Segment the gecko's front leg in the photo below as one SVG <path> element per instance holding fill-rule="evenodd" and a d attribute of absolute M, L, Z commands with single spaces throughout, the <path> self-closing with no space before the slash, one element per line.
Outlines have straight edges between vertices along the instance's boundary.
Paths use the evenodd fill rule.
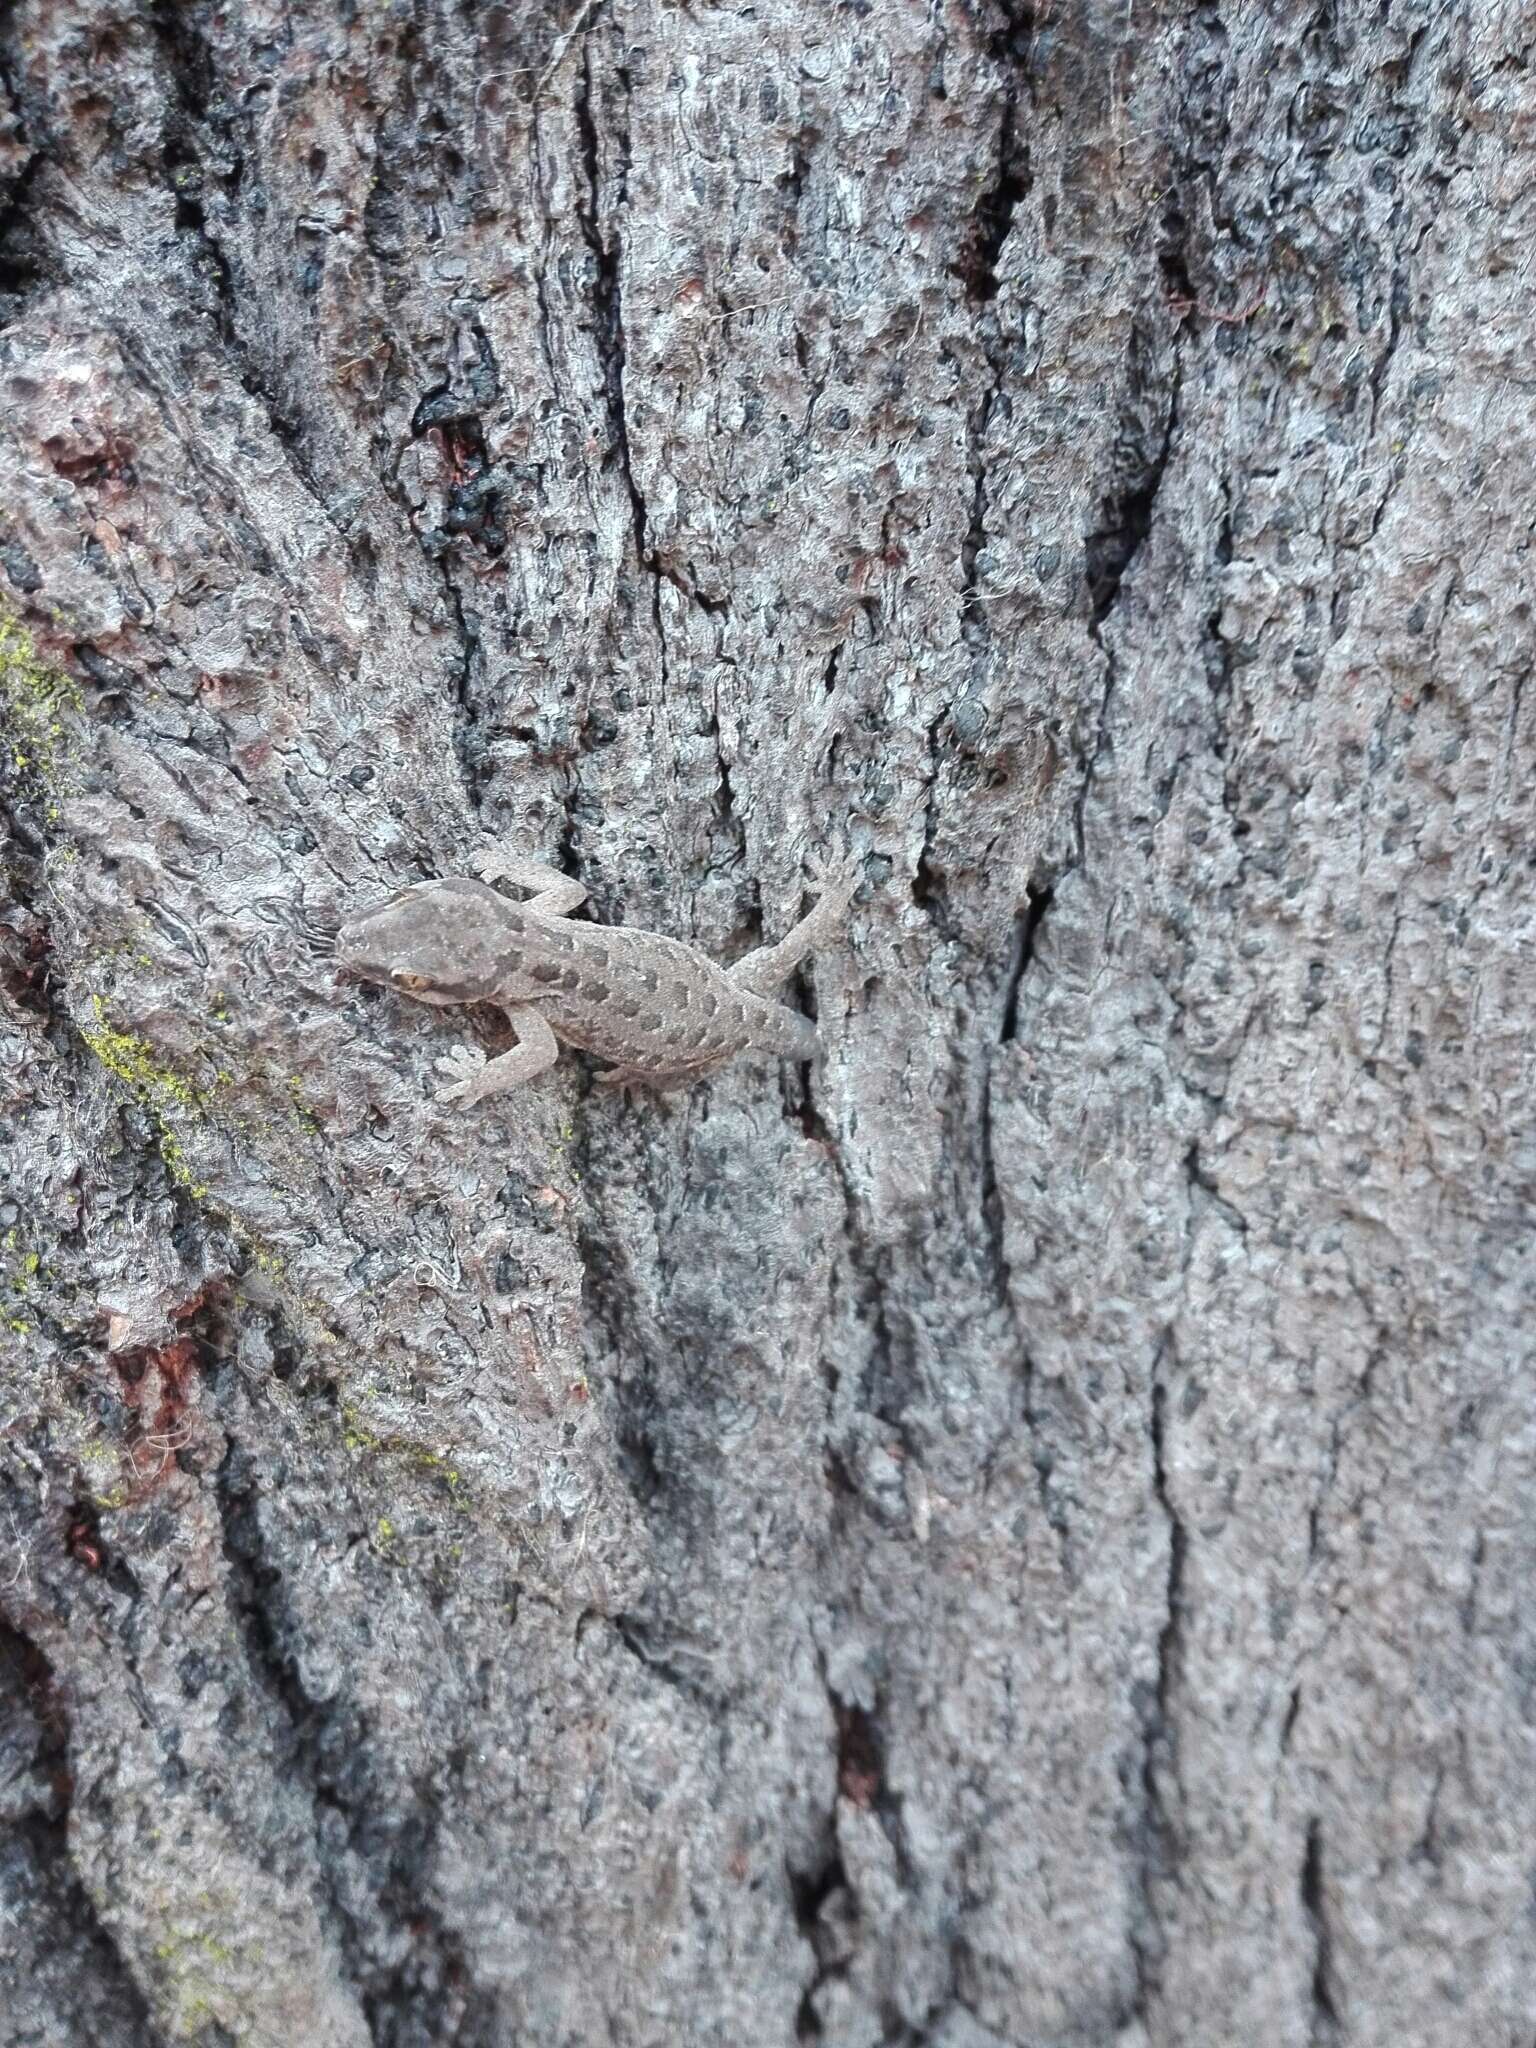
<path fill-rule="evenodd" d="M 531 900 L 527 907 L 548 916 L 567 916 L 584 901 L 588 893 L 584 884 L 543 863 L 500 848 L 489 848 L 470 856 L 470 866 L 488 884 L 505 881 L 530 892 Z"/>
<path fill-rule="evenodd" d="M 462 1047 L 438 1060 L 437 1069 L 449 1078 L 451 1085 L 439 1094 L 439 1102 L 464 1108 L 537 1076 L 556 1061 L 559 1041 L 540 1011 L 528 1005 L 503 1005 L 517 1034 L 518 1044 L 507 1052 L 489 1061 L 478 1048 Z"/>

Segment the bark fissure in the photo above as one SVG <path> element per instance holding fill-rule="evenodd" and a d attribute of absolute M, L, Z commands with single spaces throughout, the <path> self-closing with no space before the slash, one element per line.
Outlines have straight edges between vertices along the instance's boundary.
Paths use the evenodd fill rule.
<path fill-rule="evenodd" d="M 1304 1916 L 1313 1933 L 1314 1955 L 1310 1986 L 1311 2007 L 1309 2037 L 1314 2048 L 1326 2048 L 1338 2038 L 1339 2018 L 1333 1987 L 1333 1940 L 1328 1918 L 1325 1884 L 1323 1832 L 1320 1819 L 1315 1816 L 1308 1821 L 1300 1880 L 1300 1896 Z"/>
<path fill-rule="evenodd" d="M 1003 77 L 1003 104 L 997 128 L 997 144 L 992 175 L 973 208 L 964 244 L 953 268 L 974 304 L 987 305 L 999 294 L 997 266 L 1013 224 L 1016 208 L 1030 194 L 1031 180 L 1028 145 L 1018 133 L 1021 94 L 1033 98 L 1032 57 L 1036 23 L 1036 8 L 1009 0 L 997 0 L 1003 23 L 989 36 L 988 53 Z"/>
<path fill-rule="evenodd" d="M 1117 659 L 1112 638 L 1103 632 L 1118 603 L 1124 581 L 1151 532 L 1155 505 L 1168 471 L 1178 421 L 1181 368 L 1176 353 L 1160 444 L 1135 479 L 1103 500 L 1099 525 L 1085 540 L 1084 555 L 1089 607 L 1088 636 L 1104 657 L 1105 677 L 1092 740 L 1086 751 L 1073 806 L 1074 850 L 1071 866 L 1080 868 L 1086 859 L 1085 814 L 1109 733 L 1109 716 L 1117 681 Z"/>
<path fill-rule="evenodd" d="M 1069 1528 L 1065 1502 L 1052 1482 L 1054 1463 L 1038 1400 L 1037 1369 L 1014 1295 L 1006 1234 L 1006 1219 L 998 1176 L 995 1149 L 993 1102 L 995 1052 L 990 1052 L 981 1088 L 979 1105 L 980 1243 L 988 1286 L 1008 1330 L 1007 1353 L 1016 1363 L 1020 1379 L 1020 1400 L 1041 1511 L 1057 1542 L 1064 1566 L 1070 1570 Z"/>
<path fill-rule="evenodd" d="M 0 1783 L 5 1799 L 4 1824 L 29 1864 L 31 1904 L 50 1913 L 48 1946 L 70 1953 L 72 2009 L 83 2025 L 112 2024 L 114 2042 L 125 2048 L 159 2048 L 160 2034 L 152 2023 L 149 2005 L 117 1941 L 79 1875 L 70 1850 L 70 1809 L 74 1788 L 68 1708 L 49 1659 L 5 1601 L 0 1601 L 0 1718 L 13 1737 L 30 1718 L 39 1737 L 28 1763 L 37 1790 L 24 1806 L 18 1798 L 16 1781 Z M 72 2015 L 56 2008 L 52 2016 L 61 2025 Z M 5 1712 L 8 1693 L 19 1712 Z M 0 1583 L 0 1594 L 15 1590 Z"/>
<path fill-rule="evenodd" d="M 973 303 L 988 304 L 998 295 L 997 264 L 1012 227 L 1015 208 L 1029 193 L 1026 152 L 1021 169 L 1015 162 L 1014 113 L 1014 88 L 1010 87 L 1000 128 L 997 167 L 994 179 L 977 203 L 968 244 L 955 266 Z"/>
<path fill-rule="evenodd" d="M 1207 682 L 1211 703 L 1210 744 L 1221 770 L 1221 800 L 1235 847 L 1240 848 L 1236 881 L 1240 889 L 1248 872 L 1249 858 L 1241 843 L 1250 836 L 1251 827 L 1241 814 L 1239 800 L 1238 743 L 1229 725 L 1233 712 L 1233 685 L 1237 664 L 1237 652 L 1222 633 L 1220 609 L 1213 609 L 1206 619 L 1203 639 Z M 1213 569 L 1217 578 L 1233 559 L 1233 528 L 1230 481 L 1224 474 L 1220 480 L 1223 509 L 1214 548 Z"/>
<path fill-rule="evenodd" d="M 482 654 L 478 624 L 467 611 L 455 578 L 445 556 L 439 564 L 447 610 L 453 622 L 459 648 L 454 685 L 456 712 L 454 724 L 455 747 L 467 798 L 474 813 L 479 814 L 490 770 L 475 687 L 476 668 Z"/>
<path fill-rule="evenodd" d="M 611 1625 L 620 1644 L 642 1667 L 669 1687 L 693 1702 L 711 1716 L 719 1716 L 728 1711 L 730 1703 L 720 1692 L 690 1675 L 673 1659 L 653 1648 L 648 1639 L 652 1624 L 642 1615 L 624 1612 L 611 1616 Z"/>
<path fill-rule="evenodd" d="M 279 1711 L 288 1736 L 288 1764 L 305 1783 L 316 1814 L 316 1864 L 323 1877 L 330 1875 L 321 1845 L 320 1813 L 324 1805 L 342 1806 L 326 1788 L 319 1765 L 320 1727 L 326 1711 L 305 1695 L 290 1655 L 281 1645 L 279 1613 L 272 1596 L 282 1577 L 281 1566 L 269 1558 L 260 1529 L 255 1482 L 246 1468 L 248 1460 L 231 1431 L 225 1456 L 214 1476 L 213 1493 L 219 1514 L 224 1556 L 229 1575 L 229 1600 L 242 1630 L 248 1667 L 255 1681 Z M 328 1883 L 321 1901 L 330 1929 L 344 1958 L 355 1954 L 359 1933 L 334 1886 Z"/>
<path fill-rule="evenodd" d="M 1158 1996 L 1167 1947 L 1159 1896 L 1160 1888 L 1178 1885 L 1179 1839 L 1163 1788 L 1162 1773 L 1177 1774 L 1175 1697 L 1179 1679 L 1187 1545 L 1187 1530 L 1170 1491 L 1167 1457 L 1167 1393 L 1164 1364 L 1172 1355 L 1171 1338 L 1166 1338 L 1152 1362 L 1150 1426 L 1152 1494 L 1165 1524 L 1167 1553 L 1164 1617 L 1157 1638 L 1157 1666 L 1150 1696 L 1142 1700 L 1140 1809 L 1136 1861 L 1137 1894 L 1130 1933 L 1139 2014 L 1146 2020 Z"/>
<path fill-rule="evenodd" d="M 980 644 L 992 633 L 984 595 L 978 589 L 978 568 L 987 543 L 987 439 L 995 408 L 1004 389 L 1012 350 L 993 306 L 1000 289 L 998 265 L 1012 228 L 1016 209 L 1028 196 L 1032 185 L 1028 146 L 1018 132 L 1021 91 L 1033 96 L 1031 59 L 1035 22 L 1034 8 L 1000 3 L 1005 24 L 990 39 L 990 54 L 1004 76 L 1003 103 L 998 123 L 994 174 L 974 208 L 964 244 L 953 266 L 983 324 L 984 350 L 992 381 L 967 423 L 967 462 L 972 484 L 968 525 L 960 549 L 962 626 Z"/>
<path fill-rule="evenodd" d="M 726 755 L 720 721 L 719 692 L 717 687 L 709 727 L 709 735 L 714 745 L 718 779 L 718 809 L 721 825 L 732 840 L 744 864 L 747 848 L 746 825 L 739 812 L 730 764 Z M 753 925 L 754 933 L 761 930 L 760 906 Z"/>
<path fill-rule="evenodd" d="M 1222 1192 L 1216 1182 L 1202 1166 L 1198 1140 L 1191 1143 L 1184 1156 L 1184 1169 L 1191 1190 L 1198 1190 L 1207 1210 L 1214 1210 L 1239 1237 L 1247 1237 L 1249 1230 L 1248 1220 Z M 1192 1223 L 1198 1213 L 1195 1195 L 1191 1193 L 1190 1214 Z"/>
<path fill-rule="evenodd" d="M 846 1974 L 848 1958 L 838 1954 L 822 1923 L 823 1910 L 848 1888 L 847 1874 L 829 1820 L 826 1851 L 821 1861 L 808 1870 L 786 1865 L 786 1876 L 796 1925 L 811 1954 L 812 1971 L 799 1999 L 795 2022 L 795 2039 L 802 2042 L 823 2039 L 824 2029 L 815 2006 L 816 1995 L 837 1978 Z"/>
<path fill-rule="evenodd" d="M 53 281 L 53 269 L 35 219 L 41 204 L 36 182 L 51 156 L 48 137 L 41 119 L 41 111 L 26 107 L 18 82 L 23 73 L 11 43 L 4 34 L 5 20 L 0 17 L 0 91 L 8 105 L 18 144 L 26 151 L 21 162 L 0 185 L 0 332 L 25 311 L 34 293 Z"/>
<path fill-rule="evenodd" d="M 594 312 L 593 333 L 602 375 L 612 449 L 619 466 L 630 509 L 636 564 L 654 579 L 659 575 L 650 548 L 648 511 L 632 461 L 625 395 L 626 348 L 623 316 L 621 252 L 606 223 L 598 123 L 593 108 L 595 85 L 590 41 L 583 46 L 574 112 L 581 145 L 581 158 L 585 187 L 585 203 L 579 210 L 580 227 L 593 259 L 592 299 Z M 652 590 L 660 633 L 659 591 Z"/>
<path fill-rule="evenodd" d="M 1129 477 L 1107 492 L 1101 504 L 1098 524 L 1086 537 L 1084 545 L 1085 573 L 1089 602 L 1090 634 L 1095 640 L 1119 601 L 1122 585 L 1151 533 L 1155 506 L 1166 476 L 1178 423 L 1181 371 L 1177 354 L 1167 394 L 1160 442 Z M 1132 361 L 1137 355 L 1133 337 Z"/>
<path fill-rule="evenodd" d="M 962 624 L 967 633 L 983 639 L 992 631 L 985 604 L 977 588 L 978 562 L 987 540 L 986 519 L 987 474 L 984 444 L 992 410 L 1002 386 L 1002 370 L 993 363 L 993 383 L 967 424 L 967 447 L 972 489 L 968 526 L 960 547 Z"/>
<path fill-rule="evenodd" d="M 1040 931 L 1054 899 L 1054 889 L 1050 886 L 1036 887 L 1028 884 L 1025 894 L 1025 908 L 1016 919 L 1013 946 L 1005 987 L 998 1041 L 1001 1046 L 1013 1043 L 1017 1036 L 1018 1010 L 1021 987 L 1035 960 Z"/>
<path fill-rule="evenodd" d="M 33 149 L 14 178 L 4 206 L 0 208 L 0 331 L 24 310 L 31 294 L 47 281 L 47 260 L 36 238 L 32 217 L 37 201 L 34 187 L 47 157 L 42 149 Z"/>
<path fill-rule="evenodd" d="M 160 167 L 172 200 L 175 231 L 198 251 L 191 272 L 211 289 L 199 294 L 201 311 L 214 327 L 241 389 L 260 406 L 274 441 L 297 482 L 334 524 L 335 508 L 306 453 L 304 424 L 291 393 L 283 393 L 278 367 L 263 358 L 241 325 L 235 269 L 208 219 L 203 195 L 207 87 L 200 93 L 195 78 L 208 61 L 191 53 L 205 48 L 180 11 L 161 4 L 154 14 L 171 82 L 173 104 L 167 111 Z M 113 324 L 126 351 L 135 346 L 132 325 L 117 318 Z"/>
<path fill-rule="evenodd" d="M 250 1673 L 281 1716 L 287 1737 L 286 1770 L 305 1787 L 314 1815 L 314 1864 L 319 1883 L 315 1901 L 343 1978 L 377 2048 L 428 2038 L 451 2041 L 459 2048 L 494 2048 L 494 2002 L 473 1979 L 463 1938 L 435 1908 L 424 1880 L 432 1864 L 442 1796 L 434 1785 L 418 1782 L 413 1805 L 383 1814 L 351 1761 L 367 1752 L 368 1730 L 342 1703 L 310 1698 L 286 1641 L 292 1629 L 280 1590 L 285 1572 L 262 1529 L 258 1485 L 250 1457 L 231 1433 L 228 1452 L 213 1478 L 234 1610 L 242 1625 Z M 371 1870 L 373 1920 L 359 1919 L 350 1890 L 335 1872 L 326 1815 L 339 1816 L 359 1870 Z M 380 1961 L 378 1928 L 387 1929 L 386 1951 L 407 1937 L 401 1959 Z"/>

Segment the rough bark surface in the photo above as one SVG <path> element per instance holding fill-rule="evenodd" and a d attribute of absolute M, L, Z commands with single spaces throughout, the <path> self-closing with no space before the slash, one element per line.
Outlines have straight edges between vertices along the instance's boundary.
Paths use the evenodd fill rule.
<path fill-rule="evenodd" d="M 1532 472 L 1533 15 L 1497 0 L 1161 0 L 505 4 L 23 0 L 0 28 L 0 675 L 5 698 L 0 1513 L 0 2040 L 7 2047 L 836 2044 L 836 2048 L 1529 2048 L 1536 2030 L 1536 1430 L 1532 1416 Z M 581 874 L 600 916 L 679 933 L 727 959 L 795 918 L 813 855 L 863 860 L 849 940 L 799 981 L 828 1046 L 816 1071 L 743 1063 L 684 1096 L 612 1098 L 582 1060 L 468 1115 L 437 1106 L 433 1059 L 498 1022 L 335 985 L 322 945 L 333 919 L 499 835 Z"/>

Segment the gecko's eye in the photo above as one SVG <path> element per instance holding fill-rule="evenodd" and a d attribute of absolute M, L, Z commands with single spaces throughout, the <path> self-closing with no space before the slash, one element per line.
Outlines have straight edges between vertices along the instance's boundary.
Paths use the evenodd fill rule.
<path fill-rule="evenodd" d="M 430 978 L 419 974 L 398 971 L 392 978 L 396 986 L 404 990 L 413 992 L 428 989 L 431 985 Z"/>

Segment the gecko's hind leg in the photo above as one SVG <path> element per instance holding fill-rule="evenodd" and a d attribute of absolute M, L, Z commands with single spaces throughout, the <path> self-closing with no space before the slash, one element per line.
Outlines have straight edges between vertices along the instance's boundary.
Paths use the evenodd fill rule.
<path fill-rule="evenodd" d="M 807 955 L 831 942 L 841 925 L 861 879 L 857 865 L 845 868 L 821 867 L 813 870 L 813 880 L 823 891 L 813 909 L 776 944 L 756 950 L 733 964 L 726 972 L 737 985 L 753 993 L 767 997 L 789 977 Z"/>

